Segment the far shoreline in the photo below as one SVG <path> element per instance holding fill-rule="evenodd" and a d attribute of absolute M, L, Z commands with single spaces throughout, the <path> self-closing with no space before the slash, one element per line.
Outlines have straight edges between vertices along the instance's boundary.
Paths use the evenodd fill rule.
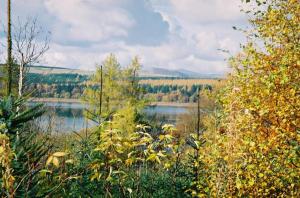
<path fill-rule="evenodd" d="M 29 102 L 38 102 L 43 103 L 47 102 L 58 103 L 81 103 L 83 102 L 79 99 L 75 99 L 57 98 L 31 98 L 30 97 Z M 195 107 L 196 105 L 196 103 L 188 103 L 170 102 L 155 102 L 151 103 L 147 106 L 161 106 L 178 107 Z"/>

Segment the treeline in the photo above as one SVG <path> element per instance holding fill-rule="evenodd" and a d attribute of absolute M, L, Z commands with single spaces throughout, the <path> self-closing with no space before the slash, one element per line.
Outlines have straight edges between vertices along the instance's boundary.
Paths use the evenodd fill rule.
<path fill-rule="evenodd" d="M 141 84 L 141 87 L 144 91 L 146 97 L 151 98 L 155 101 L 158 102 L 176 102 L 189 103 L 193 103 L 197 102 L 198 92 L 204 90 L 202 89 L 208 90 L 212 90 L 212 86 L 210 85 L 194 85 L 190 86 L 176 85 L 157 85 L 145 84 Z"/>
<path fill-rule="evenodd" d="M 28 91 L 32 90 L 32 97 L 45 98 L 68 98 L 66 99 L 72 98 L 76 99 L 81 97 L 83 92 L 86 87 L 86 82 L 90 77 L 86 75 L 74 74 L 45 74 L 29 73 L 27 80 L 27 87 Z"/>
<path fill-rule="evenodd" d="M 34 97 L 43 98 L 55 98 L 78 99 L 82 97 L 84 91 L 88 86 L 89 76 L 85 75 L 75 74 L 49 74 L 45 75 L 41 74 L 28 74 L 28 86 L 29 90 L 34 90 L 33 95 Z M 173 84 L 163 84 L 164 80 L 160 79 L 161 85 L 152 84 L 150 80 L 148 84 L 139 84 L 142 91 L 145 96 L 156 102 L 173 102 L 192 103 L 196 102 L 198 92 L 204 89 L 208 90 L 212 90 L 212 85 L 206 84 L 198 84 L 176 85 L 176 80 L 173 79 Z M 96 89 L 100 87 L 97 85 L 92 86 Z"/>
<path fill-rule="evenodd" d="M 55 84 L 64 84 L 73 83 L 78 84 L 86 82 L 89 78 L 89 76 L 87 75 L 83 75 L 75 73 L 73 74 L 62 73 L 60 74 L 44 74 L 32 73 L 28 73 L 28 76 L 27 83 L 32 84 L 44 84 L 48 85 Z"/>

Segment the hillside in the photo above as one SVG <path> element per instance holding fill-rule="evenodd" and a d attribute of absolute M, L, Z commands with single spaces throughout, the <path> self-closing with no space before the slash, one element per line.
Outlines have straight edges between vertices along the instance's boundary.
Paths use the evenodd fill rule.
<path fill-rule="evenodd" d="M 59 67 L 43 66 L 31 66 L 29 71 L 30 73 L 41 74 L 47 75 L 48 74 L 75 74 L 86 75 L 90 75 L 94 72 L 91 71 L 75 69 L 72 69 L 63 67 Z"/>
<path fill-rule="evenodd" d="M 145 78 L 203 78 L 207 79 L 208 78 L 221 78 L 224 76 L 220 74 L 202 74 L 195 72 L 187 70 L 173 70 L 155 67 L 151 68 L 143 68 L 141 72 L 140 73 L 140 77 Z M 30 71 L 30 73 L 41 74 L 71 74 L 88 75 L 92 75 L 94 71 L 83 70 L 77 69 L 73 69 L 62 67 L 39 66 L 38 66 L 31 66 Z"/>
<path fill-rule="evenodd" d="M 220 74 L 203 74 L 195 72 L 189 70 L 181 69 L 173 70 L 155 67 L 151 68 L 143 68 L 140 74 L 141 77 L 166 77 L 171 78 L 169 77 L 181 78 L 221 78 L 224 76 Z"/>

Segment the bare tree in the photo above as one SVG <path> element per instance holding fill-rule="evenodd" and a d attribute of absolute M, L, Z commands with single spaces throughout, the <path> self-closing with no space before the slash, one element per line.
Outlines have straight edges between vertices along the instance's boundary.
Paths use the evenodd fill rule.
<path fill-rule="evenodd" d="M 37 19 L 35 18 L 28 18 L 25 23 L 21 22 L 19 17 L 17 22 L 14 26 L 13 43 L 14 57 L 16 61 L 19 66 L 19 72 L 18 91 L 18 95 L 21 96 L 23 95 L 24 83 L 26 75 L 29 70 L 29 66 L 32 66 L 34 64 L 39 63 L 42 57 L 49 48 L 49 37 L 50 33 L 43 31 L 42 27 L 38 26 Z"/>

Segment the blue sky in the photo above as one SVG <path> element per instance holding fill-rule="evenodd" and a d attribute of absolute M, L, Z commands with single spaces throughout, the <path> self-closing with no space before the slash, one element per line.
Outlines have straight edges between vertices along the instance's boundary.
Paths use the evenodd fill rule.
<path fill-rule="evenodd" d="M 229 50 L 233 54 L 239 50 L 239 45 L 243 40 L 243 34 L 233 30 L 231 26 L 245 26 L 247 21 L 244 15 L 240 11 L 240 0 L 13 0 L 13 19 L 19 17 L 23 20 L 30 16 L 38 18 L 38 22 L 47 30 L 51 32 L 51 40 L 50 49 L 41 62 L 46 65 L 67 67 L 93 70 L 96 64 L 102 62 L 109 53 L 115 53 L 122 65 L 126 65 L 134 55 L 139 56 L 143 67 L 158 67 L 170 69 L 186 69 L 203 73 L 223 73 L 229 70 L 225 60 L 229 56 L 217 49 Z M 1 23 L 5 23 L 6 17 L 4 12 L 6 5 L 1 0 Z M 2 33 L 1 42 L 6 43 Z"/>

